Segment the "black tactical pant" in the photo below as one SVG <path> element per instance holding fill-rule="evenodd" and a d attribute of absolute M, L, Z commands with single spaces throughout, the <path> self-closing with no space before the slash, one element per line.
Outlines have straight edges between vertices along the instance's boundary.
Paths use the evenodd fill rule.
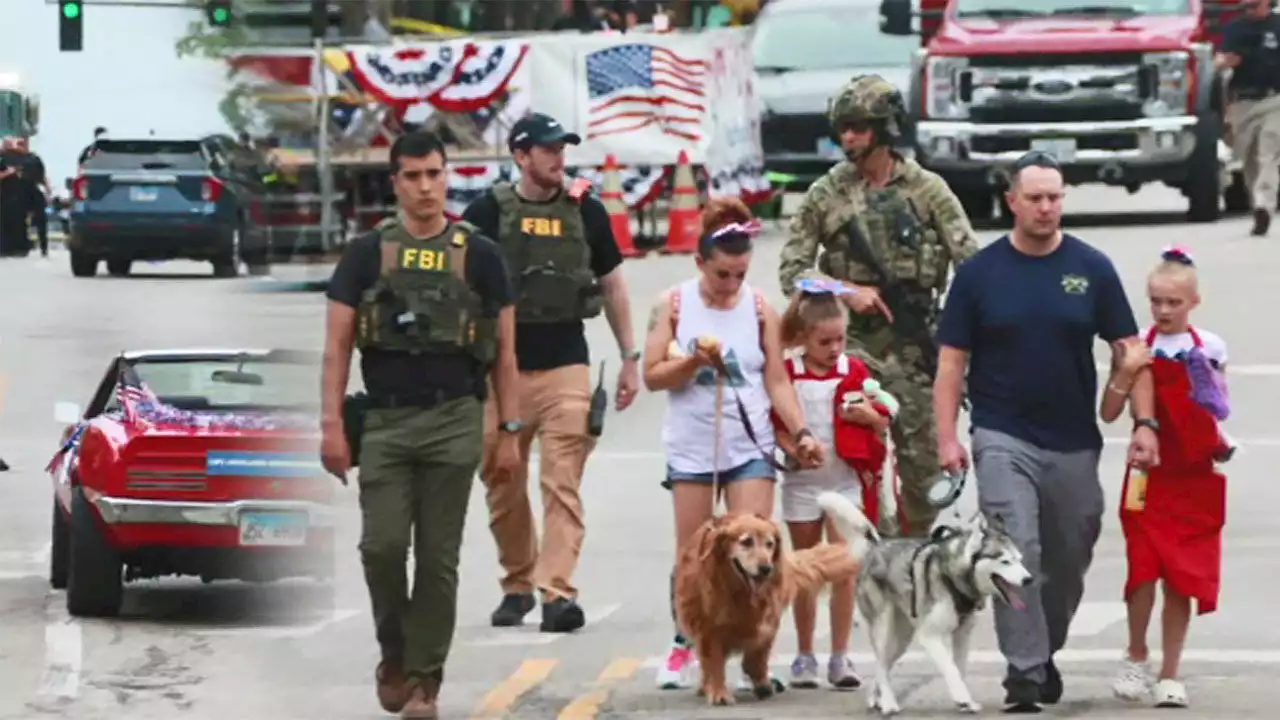
<path fill-rule="evenodd" d="M 384 660 L 403 669 L 412 682 L 431 678 L 440 683 L 455 631 L 460 547 L 475 473 L 481 460 L 483 443 L 483 405 L 476 397 L 464 397 L 427 408 L 370 409 L 366 415 L 360 455 L 359 483 L 362 520 L 360 551 L 371 599 L 377 638 Z M 414 577 L 411 592 L 406 582 L 406 560 L 411 541 L 414 549 Z"/>
<path fill-rule="evenodd" d="M 28 254 L 30 248 L 30 244 L 27 234 L 27 207 L 21 194 L 11 193 L 0 194 L 0 256 L 15 256 Z"/>
<path fill-rule="evenodd" d="M 37 230 L 38 244 L 41 255 L 48 255 L 48 228 L 47 203 L 43 194 L 37 190 L 32 198 L 29 213 L 31 226 Z"/>

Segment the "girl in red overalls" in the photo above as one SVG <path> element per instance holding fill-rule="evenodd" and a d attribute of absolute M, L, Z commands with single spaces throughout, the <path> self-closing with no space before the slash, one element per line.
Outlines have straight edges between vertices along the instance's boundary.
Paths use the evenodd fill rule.
<path fill-rule="evenodd" d="M 815 281 L 810 288 L 803 280 L 782 319 L 782 338 L 785 348 L 800 350 L 784 362 L 809 426 L 816 439 L 829 449 L 822 467 L 784 472 L 781 487 L 781 509 L 794 549 L 813 547 L 825 537 L 831 542 L 845 542 L 825 519 L 816 499 L 825 491 L 838 492 L 874 515 L 869 490 L 877 478 L 865 478 L 837 454 L 837 426 L 842 422 L 855 423 L 882 441 L 890 421 L 869 402 L 838 409 L 841 386 L 854 382 L 858 388 L 870 375 L 864 363 L 846 354 L 847 310 L 833 289 Z M 834 584 L 830 597 L 831 648 L 826 677 L 832 687 L 849 691 L 862 685 L 848 654 L 854 611 L 854 579 Z M 809 594 L 796 598 L 792 606 L 799 648 L 791 667 L 790 686 L 797 688 L 818 688 L 819 664 L 814 652 L 816 597 Z M 790 436 L 775 415 L 774 419 L 779 445 L 789 451 Z M 885 455 L 880 453 L 882 467 Z"/>
<path fill-rule="evenodd" d="M 1148 291 L 1154 323 L 1140 335 L 1143 342 L 1126 349 L 1122 364 L 1104 390 L 1101 416 L 1109 422 L 1119 416 L 1136 372 L 1149 363 L 1155 386 L 1160 462 L 1145 473 L 1133 467 L 1127 471 L 1120 504 L 1120 519 L 1126 542 L 1128 573 L 1123 596 L 1128 607 L 1129 644 L 1113 688 L 1116 696 L 1133 701 L 1153 696 L 1156 707 L 1187 707 L 1187 691 L 1177 674 L 1191 615 L 1191 601 L 1196 601 L 1197 615 L 1215 611 L 1220 587 L 1221 536 L 1225 518 L 1225 477 L 1218 468 L 1235 449 L 1217 425 L 1227 414 L 1225 373 L 1227 354 L 1225 342 L 1217 335 L 1190 325 L 1189 314 L 1199 303 L 1195 265 L 1186 250 L 1166 249 L 1161 262 L 1148 278 Z M 1162 663 L 1154 685 L 1148 671 L 1147 629 L 1153 613 L 1157 581 L 1162 581 L 1164 600 L 1162 612 Z"/>

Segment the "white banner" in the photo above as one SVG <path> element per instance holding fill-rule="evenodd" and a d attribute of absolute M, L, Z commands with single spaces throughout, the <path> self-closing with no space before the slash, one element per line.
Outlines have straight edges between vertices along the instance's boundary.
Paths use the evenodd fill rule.
<path fill-rule="evenodd" d="M 608 154 L 624 165 L 674 165 L 683 150 L 694 164 L 735 164 L 750 157 L 762 162 L 754 97 L 747 30 L 736 28 L 685 34 L 622 33 L 541 36 L 530 43 L 530 74 L 540 80 L 533 97 L 533 109 L 553 116 L 582 136 L 583 144 L 568 151 L 567 162 L 574 165 L 602 165 Z"/>

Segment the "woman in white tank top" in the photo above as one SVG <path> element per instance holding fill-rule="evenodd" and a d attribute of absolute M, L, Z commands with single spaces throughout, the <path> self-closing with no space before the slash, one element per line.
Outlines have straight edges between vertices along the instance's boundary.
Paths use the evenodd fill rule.
<path fill-rule="evenodd" d="M 773 516 L 775 473 L 771 462 L 775 444 L 771 409 L 800 441 L 797 451 L 812 466 L 822 465 L 822 449 L 808 428 L 783 362 L 779 315 L 744 281 L 751 258 L 752 240 L 759 227 L 744 204 L 736 198 L 713 199 L 703 211 L 703 232 L 696 259 L 700 274 L 661 295 L 651 316 L 644 356 L 644 383 L 650 391 L 669 390 L 669 403 L 662 431 L 668 467 L 663 485 L 673 492 L 677 556 L 689 537 L 713 515 L 713 474 L 724 494 L 729 510 Z M 692 662 L 691 650 L 677 627 L 676 638 L 658 675 L 659 687 L 676 688 L 688 685 L 686 673 Z M 712 353 L 699 348 L 698 338 L 714 337 L 728 372 L 721 410 L 719 449 L 715 443 L 716 374 L 711 365 Z M 755 440 L 751 438 L 737 408 L 740 397 Z"/>

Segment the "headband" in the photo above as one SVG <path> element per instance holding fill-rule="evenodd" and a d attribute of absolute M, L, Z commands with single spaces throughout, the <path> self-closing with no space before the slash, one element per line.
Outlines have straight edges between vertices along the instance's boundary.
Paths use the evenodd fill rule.
<path fill-rule="evenodd" d="M 1185 249 L 1178 246 L 1168 246 L 1161 252 L 1161 260 L 1181 264 L 1190 267 L 1194 267 L 1194 262 L 1190 253 Z"/>
<path fill-rule="evenodd" d="M 745 223 L 733 223 L 719 228 L 708 235 L 708 240 L 715 241 L 720 239 L 729 235 L 745 235 L 749 237 L 754 237 L 760 233 L 762 229 L 762 225 L 758 219 L 753 219 Z"/>
<path fill-rule="evenodd" d="M 795 289 L 799 292 L 812 295 L 827 294 L 839 296 L 854 294 L 854 290 L 840 282 L 824 278 L 807 277 L 796 280 Z"/>

